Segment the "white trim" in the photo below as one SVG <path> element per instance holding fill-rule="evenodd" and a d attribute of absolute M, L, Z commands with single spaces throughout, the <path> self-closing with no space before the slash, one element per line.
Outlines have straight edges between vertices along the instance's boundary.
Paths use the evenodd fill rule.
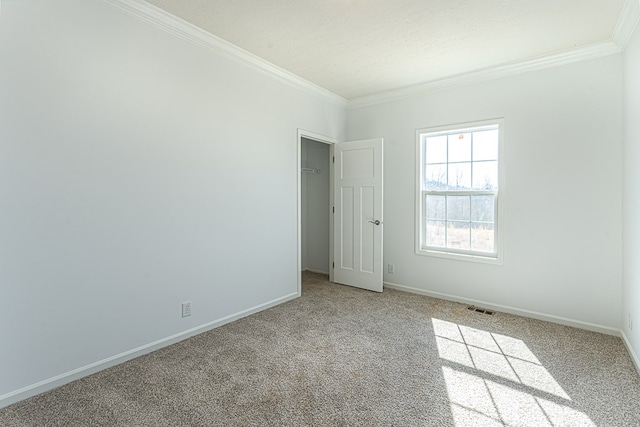
<path fill-rule="evenodd" d="M 624 344 L 627 349 L 632 360 L 639 375 L 640 375 L 640 359 L 638 355 L 634 350 L 624 331 L 625 330 L 621 330 L 621 337 Z"/>
<path fill-rule="evenodd" d="M 334 144 L 339 141 L 335 138 L 329 137 L 321 134 L 298 128 L 298 136 L 301 137 L 328 144 Z"/>
<path fill-rule="evenodd" d="M 491 309 L 495 311 L 507 313 L 549 322 L 605 334 L 609 335 L 620 336 L 621 332 L 619 329 L 571 319 L 567 318 L 514 307 L 506 306 L 485 301 L 462 297 L 454 295 L 426 290 L 388 282 L 384 282 L 385 286 L 391 289 L 412 293 L 455 302 L 480 306 L 484 308 Z"/>
<path fill-rule="evenodd" d="M 321 274 L 325 275 L 329 275 L 329 273 L 328 271 L 324 271 L 313 269 L 307 268 L 302 271 L 305 271 L 313 273 Z"/>
<path fill-rule="evenodd" d="M 142 0 L 99 0 L 104 3 L 113 6 L 158 28 L 197 45 L 204 47 L 224 57 L 236 60 L 271 77 L 303 91 L 337 105 L 346 106 L 347 100 L 317 85 L 294 74 L 220 38 L 157 7 Z"/>
<path fill-rule="evenodd" d="M 416 255 L 433 257 L 466 262 L 474 262 L 492 265 L 502 266 L 504 264 L 502 259 L 500 256 L 496 257 L 486 256 L 475 254 L 469 254 L 452 252 L 444 250 L 440 251 L 431 249 L 416 249 Z"/>
<path fill-rule="evenodd" d="M 228 42 L 165 11 L 142 0 L 100 0 L 178 37 L 211 50 L 222 56 L 239 61 L 276 79 L 335 104 L 355 109 L 441 90 L 524 73 L 585 60 L 593 59 L 621 52 L 626 45 L 640 17 L 639 0 L 626 0 L 610 42 L 600 43 L 527 60 L 512 63 L 486 69 L 373 94 L 354 98 L 348 100 Z"/>
<path fill-rule="evenodd" d="M 256 313 L 299 297 L 299 293 L 293 293 L 222 318 L 204 324 L 170 336 L 84 366 L 39 382 L 5 394 L 0 396 L 0 409 L 14 403 L 47 391 L 135 358 L 171 345 L 186 339 Z"/>
<path fill-rule="evenodd" d="M 634 30 L 640 19 L 640 0 L 626 0 L 612 36 L 612 41 L 621 48 L 624 49 L 628 43 Z"/>
<path fill-rule="evenodd" d="M 454 88 L 490 80 L 506 77 L 568 64 L 598 58 L 622 52 L 622 48 L 614 42 L 609 41 L 527 60 L 508 64 L 427 82 L 375 94 L 352 98 L 348 102 L 348 109 L 356 109 L 433 92 L 440 90 Z"/>
<path fill-rule="evenodd" d="M 297 258 L 297 290 L 299 295 L 301 295 L 302 289 L 302 283 L 301 274 L 303 270 L 302 263 L 302 204 L 301 151 L 302 138 L 308 139 L 330 145 L 330 151 L 329 155 L 331 160 L 334 154 L 334 146 L 338 141 L 337 139 L 309 131 L 298 128 L 297 130 L 296 149 L 297 153 L 296 160 L 296 183 L 297 191 L 296 214 L 297 220 L 296 224 Z M 327 213 L 330 215 L 329 234 L 329 264 L 333 262 L 333 253 L 334 219 L 332 213 Z M 334 167 L 333 162 L 330 161 L 330 210 L 333 206 Z M 328 266 L 329 273 L 322 273 L 329 275 L 329 281 L 333 282 L 333 269 Z M 304 269 L 310 271 L 314 270 Z"/>
<path fill-rule="evenodd" d="M 415 186 L 414 249 L 415 255 L 437 257 L 461 261 L 467 261 L 498 265 L 504 265 L 504 241 L 505 219 L 503 214 L 506 189 L 505 180 L 505 122 L 504 117 L 484 120 L 417 129 L 415 133 L 416 137 L 415 142 Z M 494 224 L 496 236 L 495 243 L 497 250 L 495 256 L 491 254 L 484 255 L 479 253 L 448 251 L 447 249 L 439 250 L 435 248 L 424 249 L 421 244 L 423 233 L 423 204 L 422 199 L 424 191 L 422 187 L 423 170 L 422 155 L 422 144 L 421 135 L 428 133 L 441 133 L 445 134 L 451 131 L 471 131 L 497 125 L 499 133 L 498 158 L 498 186 Z"/>

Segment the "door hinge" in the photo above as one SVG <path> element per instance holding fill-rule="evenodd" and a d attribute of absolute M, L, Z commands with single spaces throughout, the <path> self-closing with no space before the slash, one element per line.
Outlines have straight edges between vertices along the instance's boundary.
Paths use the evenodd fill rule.
<path fill-rule="evenodd" d="M 335 156 L 332 157 L 332 162 L 335 163 Z"/>
<path fill-rule="evenodd" d="M 332 268 L 336 269 L 335 268 L 335 262 L 332 262 Z"/>
<path fill-rule="evenodd" d="M 332 210 L 333 210 L 333 213 L 335 213 L 335 205 Z"/>

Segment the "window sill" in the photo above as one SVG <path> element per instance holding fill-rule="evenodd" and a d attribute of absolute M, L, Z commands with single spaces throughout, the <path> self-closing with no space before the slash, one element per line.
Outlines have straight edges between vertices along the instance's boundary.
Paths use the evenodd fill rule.
<path fill-rule="evenodd" d="M 416 255 L 426 256 L 440 258 L 462 261 L 474 262 L 487 264 L 498 265 L 503 265 L 502 257 L 499 253 L 497 257 L 475 255 L 463 254 L 452 252 L 438 251 L 434 250 L 418 249 L 416 251 Z"/>

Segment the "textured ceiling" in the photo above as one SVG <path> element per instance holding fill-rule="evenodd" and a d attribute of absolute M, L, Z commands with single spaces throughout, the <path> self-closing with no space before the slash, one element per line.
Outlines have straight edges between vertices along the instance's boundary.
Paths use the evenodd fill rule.
<path fill-rule="evenodd" d="M 611 40 L 625 0 L 269 0 L 146 0 L 150 3 L 235 45 L 347 99 L 415 85 L 500 65 L 513 63 Z"/>

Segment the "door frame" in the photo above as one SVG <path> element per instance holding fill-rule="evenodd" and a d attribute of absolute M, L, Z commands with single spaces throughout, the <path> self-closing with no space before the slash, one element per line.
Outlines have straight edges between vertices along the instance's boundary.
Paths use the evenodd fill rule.
<path fill-rule="evenodd" d="M 334 202 L 334 165 L 331 160 L 334 154 L 334 146 L 338 141 L 337 139 L 309 131 L 297 128 L 297 160 L 296 164 L 297 194 L 297 292 L 299 297 L 301 294 L 302 280 L 301 276 L 302 272 L 302 190 L 301 186 L 302 182 L 302 167 L 301 162 L 302 138 L 330 145 L 329 161 L 330 167 L 329 173 L 330 179 L 330 199 L 328 215 L 329 215 L 329 281 L 333 281 L 333 270 L 332 265 L 333 259 L 334 219 L 332 213 Z"/>

